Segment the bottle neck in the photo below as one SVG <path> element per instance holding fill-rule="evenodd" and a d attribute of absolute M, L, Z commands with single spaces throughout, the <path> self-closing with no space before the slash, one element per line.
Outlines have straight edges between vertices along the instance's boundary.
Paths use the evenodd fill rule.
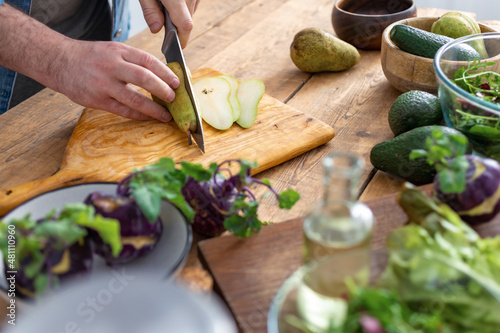
<path fill-rule="evenodd" d="M 324 203 L 328 205 L 343 203 L 354 203 L 357 199 L 357 192 L 359 181 L 363 168 L 363 161 L 359 158 L 353 155 L 345 153 L 336 153 L 328 156 L 323 160 L 324 174 L 324 178 L 323 179 L 325 188 L 324 193 Z"/>

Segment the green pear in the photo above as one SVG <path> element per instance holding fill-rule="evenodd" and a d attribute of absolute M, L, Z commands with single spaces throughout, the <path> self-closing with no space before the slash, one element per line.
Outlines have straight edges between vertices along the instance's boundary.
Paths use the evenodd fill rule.
<path fill-rule="evenodd" d="M 453 38 L 458 38 L 469 35 L 476 34 L 481 32 L 479 25 L 473 18 L 463 13 L 454 11 L 446 13 L 433 23 L 431 27 L 431 32 Z M 476 49 L 483 59 L 488 57 L 483 40 L 477 40 L 470 43 L 470 45 Z"/>
<path fill-rule="evenodd" d="M 352 45 L 344 41 L 322 29 L 316 28 L 307 28 L 300 31 L 296 34 L 290 47 L 290 56 L 295 65 L 301 70 L 306 72 L 341 71 L 348 69 L 357 64 L 360 60 L 360 55 L 357 49 Z"/>
<path fill-rule="evenodd" d="M 197 127 L 195 111 L 189 95 L 186 88 L 184 74 L 182 67 L 178 62 L 172 62 L 167 64 L 169 67 L 179 79 L 180 83 L 179 87 L 175 91 L 175 99 L 170 103 L 162 100 L 158 97 L 152 94 L 152 99 L 157 103 L 167 108 L 179 128 L 188 135 L 188 139 L 190 140 L 190 134 L 194 133 Z"/>
<path fill-rule="evenodd" d="M 473 28 L 473 33 L 476 34 L 481 33 L 481 29 L 477 21 L 472 17 L 462 12 L 456 11 L 450 11 L 446 13 L 442 16 L 457 16 L 462 18 L 469 22 L 469 23 Z"/>

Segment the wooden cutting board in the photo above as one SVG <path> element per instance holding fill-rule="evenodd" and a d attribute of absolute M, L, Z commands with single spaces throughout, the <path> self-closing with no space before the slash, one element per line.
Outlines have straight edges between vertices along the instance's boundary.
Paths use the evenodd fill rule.
<path fill-rule="evenodd" d="M 302 219 L 296 219 L 290 221 L 264 227 L 260 233 L 247 239 L 239 239 L 233 236 L 218 237 L 198 242 L 198 248 L 202 264 L 212 275 L 214 279 L 214 289 L 225 301 L 235 317 L 241 331 L 245 333 L 267 332 L 267 314 L 272 300 L 281 285 L 301 264 L 302 236 Z M 377 218 L 372 241 L 372 248 L 379 249 L 384 247 L 386 237 L 394 229 L 404 224 L 407 220 L 406 215 L 396 202 L 395 194 L 366 202 Z M 475 228 L 482 237 L 500 235 L 500 214 L 492 221 L 481 225 Z"/>
<path fill-rule="evenodd" d="M 332 127 L 265 94 L 260 102 L 257 119 L 254 125 L 245 130 L 236 124 L 226 131 L 219 131 L 204 123 L 206 153 L 204 155 L 195 144 L 189 145 L 185 134 L 179 130 L 174 122 L 165 124 L 155 120 L 149 121 L 133 121 L 98 109 L 85 109 L 82 114 L 67 145 L 60 170 L 53 176 L 0 191 L 0 216 L 25 201 L 39 194 L 62 187 L 81 183 L 94 182 L 119 181 L 134 168 L 139 167 L 156 162 L 160 157 L 170 157 L 177 161 L 190 161 L 207 165 L 212 162 L 221 162 L 230 158 L 241 158 L 257 162 L 258 167 L 254 170 L 254 174 L 279 164 L 310 150 L 331 140 L 335 135 Z M 223 74 L 211 68 L 203 68 L 192 73 L 193 81 L 203 78 Z"/>

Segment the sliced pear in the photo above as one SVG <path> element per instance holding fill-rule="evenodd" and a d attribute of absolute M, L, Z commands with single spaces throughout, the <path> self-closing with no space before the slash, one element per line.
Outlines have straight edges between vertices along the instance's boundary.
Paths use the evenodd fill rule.
<path fill-rule="evenodd" d="M 239 117 L 241 112 L 241 108 L 240 103 L 237 97 L 237 91 L 239 83 L 233 76 L 227 75 L 222 75 L 221 77 L 225 79 L 230 83 L 231 87 L 231 91 L 229 99 L 230 102 L 233 110 L 233 121 L 236 121 Z"/>
<path fill-rule="evenodd" d="M 230 128 L 233 123 L 233 111 L 229 99 L 231 91 L 231 85 L 227 80 L 221 77 L 210 77 L 201 79 L 193 84 L 193 89 L 199 105 L 201 116 L 203 120 L 216 129 L 223 130 Z"/>
<path fill-rule="evenodd" d="M 167 64 L 167 65 L 176 75 L 179 79 L 180 83 L 179 87 L 175 91 L 175 98 L 173 102 L 166 102 L 154 95 L 152 95 L 152 99 L 157 103 L 167 108 L 171 114 L 174 120 L 180 129 L 187 134 L 189 143 L 191 145 L 191 134 L 195 132 L 197 127 L 196 120 L 196 114 L 189 95 L 186 89 L 185 83 L 184 72 L 179 62 L 172 62 Z"/>
<path fill-rule="evenodd" d="M 246 80 L 239 83 L 237 92 L 237 96 L 240 103 L 241 109 L 240 115 L 236 122 L 243 128 L 247 128 L 253 125 L 256 119 L 258 112 L 258 105 L 265 92 L 265 87 L 264 83 L 260 80 L 256 79 L 249 79 L 251 80 Z"/>

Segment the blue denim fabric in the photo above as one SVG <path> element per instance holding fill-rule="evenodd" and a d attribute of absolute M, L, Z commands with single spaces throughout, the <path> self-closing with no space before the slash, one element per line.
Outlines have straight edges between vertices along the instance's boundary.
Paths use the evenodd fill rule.
<path fill-rule="evenodd" d="M 130 14 L 128 11 L 128 0 L 114 0 L 112 8 L 113 14 L 113 33 L 112 40 L 122 42 L 127 39 L 130 27 Z M 0 114 L 4 113 L 9 109 L 10 101 L 17 73 L 4 67 L 0 66 Z M 26 13 L 29 13 L 31 5 L 31 0 L 8 0 L 7 2 L 11 5 L 16 7 Z M 0 0 L 0 6 L 4 1 L 5 0 Z"/>

